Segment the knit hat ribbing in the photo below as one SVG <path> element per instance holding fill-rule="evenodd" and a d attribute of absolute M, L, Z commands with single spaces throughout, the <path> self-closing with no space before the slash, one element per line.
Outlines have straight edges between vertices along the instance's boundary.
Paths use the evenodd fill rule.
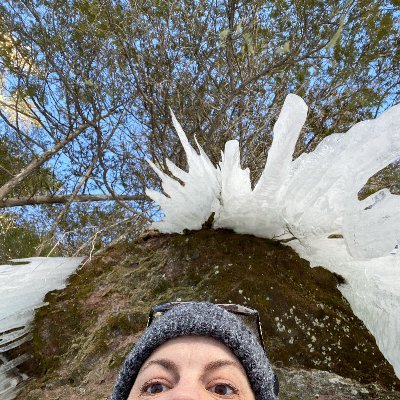
<path fill-rule="evenodd" d="M 130 392 L 142 365 L 155 349 L 168 340 L 176 337 L 193 335 L 211 337 L 217 339 L 228 347 L 236 356 L 244 367 L 255 396 L 256 400 L 278 400 L 277 392 L 278 388 L 277 381 L 264 350 L 249 329 L 239 317 L 214 304 L 202 302 L 193 302 L 176 306 L 154 321 L 139 340 L 128 355 L 118 376 L 111 400 L 126 400 Z"/>

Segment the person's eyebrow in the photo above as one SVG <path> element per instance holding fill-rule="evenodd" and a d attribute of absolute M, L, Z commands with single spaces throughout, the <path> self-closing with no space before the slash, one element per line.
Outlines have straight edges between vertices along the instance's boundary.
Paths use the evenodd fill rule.
<path fill-rule="evenodd" d="M 152 360 L 146 363 L 143 368 L 142 371 L 146 370 L 148 368 L 153 365 L 157 365 L 160 366 L 172 374 L 175 381 L 179 381 L 179 374 L 177 365 L 172 361 L 167 359 L 155 359 L 157 360 Z"/>
<path fill-rule="evenodd" d="M 238 369 L 243 373 L 245 373 L 244 370 L 243 366 L 238 362 L 230 360 L 222 359 L 218 360 L 216 360 L 209 363 L 205 366 L 203 375 L 214 371 L 220 368 L 232 366 Z"/>

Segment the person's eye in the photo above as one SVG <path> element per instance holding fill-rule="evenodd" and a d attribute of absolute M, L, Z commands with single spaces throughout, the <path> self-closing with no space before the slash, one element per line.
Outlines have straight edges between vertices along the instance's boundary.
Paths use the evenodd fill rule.
<path fill-rule="evenodd" d="M 169 388 L 167 385 L 166 385 L 160 382 L 151 382 L 147 384 L 145 384 L 142 388 L 142 393 L 152 395 L 164 392 L 170 389 Z"/>
<path fill-rule="evenodd" d="M 221 383 L 219 384 L 217 384 L 209 388 L 208 390 L 218 395 L 227 396 L 227 395 L 231 395 L 237 393 L 237 389 L 230 385 Z"/>

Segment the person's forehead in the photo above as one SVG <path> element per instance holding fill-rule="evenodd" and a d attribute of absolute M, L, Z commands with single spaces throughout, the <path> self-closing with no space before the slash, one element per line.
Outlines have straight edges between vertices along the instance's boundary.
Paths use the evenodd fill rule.
<path fill-rule="evenodd" d="M 152 355 L 162 352 L 172 352 L 185 349 L 186 350 L 190 349 L 195 351 L 197 349 L 208 349 L 213 354 L 217 353 L 221 354 L 225 354 L 227 357 L 236 359 L 236 357 L 228 347 L 223 343 L 212 337 L 198 336 L 191 335 L 189 336 L 182 336 L 170 339 L 157 348 Z M 206 355 L 211 353 L 205 353 Z"/>
<path fill-rule="evenodd" d="M 204 365 L 217 360 L 224 360 L 232 362 L 239 369 L 245 374 L 245 372 L 240 362 L 230 349 L 223 343 L 213 338 L 200 336 L 184 336 L 175 338 L 169 340 L 157 348 L 147 360 L 144 364 L 148 364 L 149 361 L 161 358 L 168 358 L 173 360 L 178 363 L 190 360 L 196 360 L 197 363 Z"/>

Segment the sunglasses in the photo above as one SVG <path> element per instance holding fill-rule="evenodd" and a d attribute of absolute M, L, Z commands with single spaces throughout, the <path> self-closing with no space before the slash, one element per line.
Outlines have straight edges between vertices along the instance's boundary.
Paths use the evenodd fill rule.
<path fill-rule="evenodd" d="M 215 304 L 218 306 L 233 314 L 237 315 L 246 325 L 253 333 L 264 350 L 265 351 L 262 332 L 262 328 L 259 313 L 258 311 L 252 308 L 241 305 L 235 304 Z M 166 312 L 177 306 L 184 304 L 189 304 L 193 302 L 170 302 L 151 307 L 147 324 L 147 328 L 151 325 L 154 320 L 161 316 Z"/>

